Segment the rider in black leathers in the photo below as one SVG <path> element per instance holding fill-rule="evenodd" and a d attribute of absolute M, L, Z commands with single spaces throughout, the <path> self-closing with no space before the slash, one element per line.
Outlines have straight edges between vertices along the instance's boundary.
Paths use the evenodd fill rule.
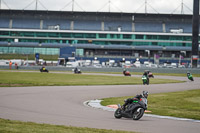
<path fill-rule="evenodd" d="M 143 76 L 145 76 L 147 79 L 147 83 L 149 83 L 149 75 L 148 71 L 144 71 Z"/>
<path fill-rule="evenodd" d="M 148 71 L 144 71 L 143 75 L 147 77 L 148 79 Z"/>
<path fill-rule="evenodd" d="M 78 73 L 78 69 L 77 66 L 74 70 L 74 73 Z"/>
<path fill-rule="evenodd" d="M 139 95 L 134 96 L 136 97 L 126 99 L 124 105 L 123 103 L 122 109 L 125 110 L 127 105 L 130 104 L 135 100 L 136 100 L 140 101 L 142 97 L 143 98 L 146 98 L 147 100 L 148 95 L 148 91 L 143 91 L 143 93 Z M 125 111 L 127 112 L 130 110 Z"/>

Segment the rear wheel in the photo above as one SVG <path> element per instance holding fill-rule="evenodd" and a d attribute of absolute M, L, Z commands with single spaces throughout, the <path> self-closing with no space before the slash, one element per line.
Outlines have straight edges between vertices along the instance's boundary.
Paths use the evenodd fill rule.
<path fill-rule="evenodd" d="M 138 120 L 142 117 L 144 113 L 144 109 L 142 108 L 138 108 L 134 111 L 133 116 L 133 120 Z"/>
<path fill-rule="evenodd" d="M 149 80 L 148 78 L 146 83 L 147 83 L 148 86 L 149 84 Z"/>
<path fill-rule="evenodd" d="M 120 119 L 122 116 L 121 112 L 121 108 L 118 108 L 115 112 L 114 114 L 115 118 Z"/>

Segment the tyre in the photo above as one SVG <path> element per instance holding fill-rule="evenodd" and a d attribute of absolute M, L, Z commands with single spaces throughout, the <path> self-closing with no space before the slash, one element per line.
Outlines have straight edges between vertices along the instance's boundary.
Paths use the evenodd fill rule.
<path fill-rule="evenodd" d="M 114 114 L 115 118 L 120 119 L 122 116 L 121 112 L 121 108 L 118 108 L 115 112 Z"/>
<path fill-rule="evenodd" d="M 144 113 L 144 109 L 142 108 L 138 108 L 134 111 L 133 116 L 133 120 L 138 120 L 142 117 Z"/>
<path fill-rule="evenodd" d="M 148 86 L 149 84 L 149 78 L 146 83 Z"/>

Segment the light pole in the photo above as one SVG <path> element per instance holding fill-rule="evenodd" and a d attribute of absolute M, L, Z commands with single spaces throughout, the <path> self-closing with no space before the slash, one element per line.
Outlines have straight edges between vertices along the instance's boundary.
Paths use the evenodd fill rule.
<path fill-rule="evenodd" d="M 148 53 L 148 62 L 150 62 L 150 50 L 146 50 L 144 51 Z"/>
<path fill-rule="evenodd" d="M 194 0 L 193 5 L 193 16 L 192 31 L 192 53 L 191 62 L 192 68 L 197 68 L 199 55 L 199 46 L 198 42 L 199 30 L 199 0 Z"/>

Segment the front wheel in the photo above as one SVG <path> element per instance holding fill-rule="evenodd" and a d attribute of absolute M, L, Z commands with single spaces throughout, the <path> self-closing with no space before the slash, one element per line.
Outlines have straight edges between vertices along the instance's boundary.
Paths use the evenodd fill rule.
<path fill-rule="evenodd" d="M 138 108 L 134 111 L 133 116 L 133 120 L 138 120 L 142 117 L 144 113 L 144 109 L 142 108 Z"/>
<path fill-rule="evenodd" d="M 121 112 L 121 108 L 118 108 L 115 112 L 114 114 L 115 118 L 120 119 L 122 116 Z"/>

